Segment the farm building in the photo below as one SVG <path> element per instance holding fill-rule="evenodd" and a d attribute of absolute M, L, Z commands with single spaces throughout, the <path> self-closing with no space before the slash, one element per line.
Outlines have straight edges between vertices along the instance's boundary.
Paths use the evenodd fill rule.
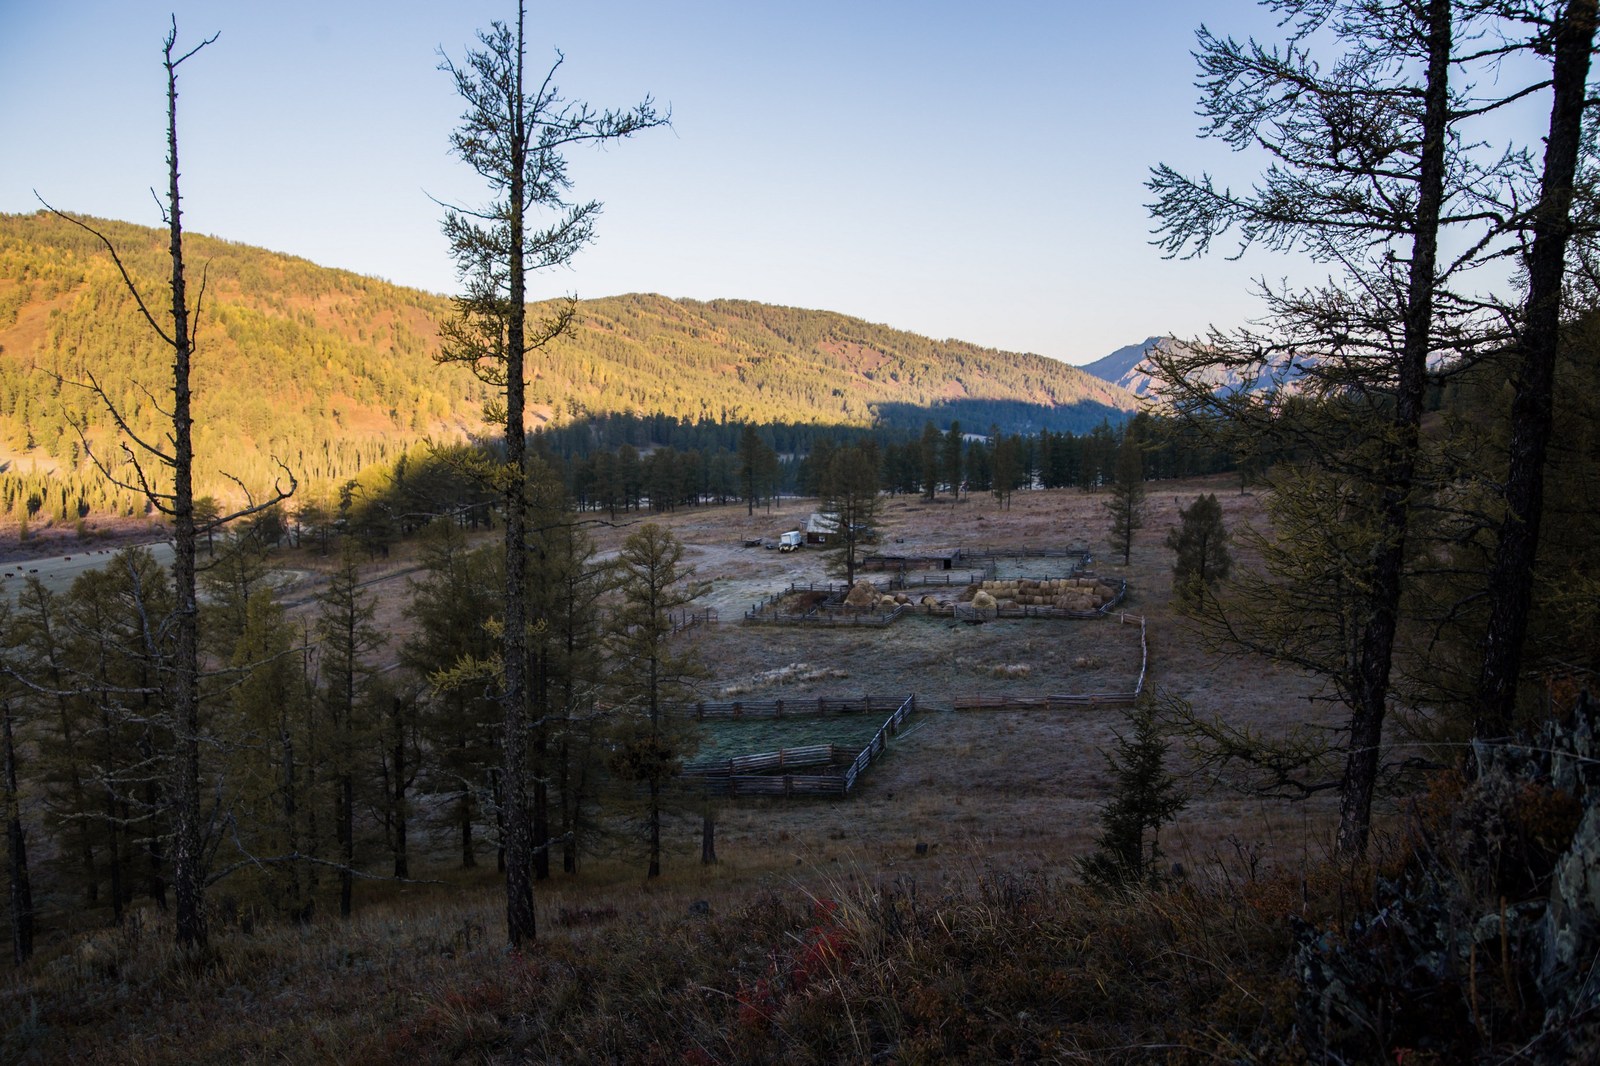
<path fill-rule="evenodd" d="M 837 515 L 833 513 L 815 512 L 808 517 L 805 528 L 805 540 L 808 545 L 830 546 L 837 536 L 839 521 Z"/>

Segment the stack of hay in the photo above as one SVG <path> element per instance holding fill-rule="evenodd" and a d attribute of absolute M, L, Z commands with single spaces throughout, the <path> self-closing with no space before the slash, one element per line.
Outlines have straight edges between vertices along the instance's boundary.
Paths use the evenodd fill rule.
<path fill-rule="evenodd" d="M 871 582 L 863 580 L 856 583 L 845 597 L 844 604 L 849 607 L 856 608 L 865 608 L 877 606 L 879 594 L 876 588 Z"/>
<path fill-rule="evenodd" d="M 986 595 L 992 597 L 1002 609 L 1022 606 L 1047 607 L 1076 612 L 1094 611 L 1114 598 L 1116 592 L 1112 588 L 1091 577 L 1044 580 L 1022 579 L 983 582 L 981 587 L 970 587 L 962 596 L 977 605 L 977 596 Z"/>

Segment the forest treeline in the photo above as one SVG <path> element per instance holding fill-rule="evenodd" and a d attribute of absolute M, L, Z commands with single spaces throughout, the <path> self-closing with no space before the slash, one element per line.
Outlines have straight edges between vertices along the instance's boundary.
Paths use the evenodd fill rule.
<path fill-rule="evenodd" d="M 1141 477 L 1150 480 L 1199 476 L 1235 469 L 1234 457 L 1171 422 L 1144 412 L 1116 426 L 1104 421 L 1083 434 L 1045 429 L 1034 435 L 964 431 L 963 423 L 924 421 L 920 431 L 782 423 L 762 425 L 686 421 L 667 416 L 601 415 L 536 431 L 529 440 L 532 452 L 564 490 L 574 511 L 618 515 L 735 503 L 766 507 L 782 496 L 827 497 L 831 458 L 839 451 L 870 441 L 878 491 L 888 495 L 992 494 L 1001 502 L 1017 491 L 1075 487 L 1093 491 L 1109 484 L 1123 443 L 1131 441 L 1141 457 Z M 476 471 L 501 453 L 493 442 L 443 446 L 422 442 L 336 486 L 308 489 L 253 520 L 271 543 L 311 544 L 327 553 L 342 535 L 354 536 L 371 557 L 439 517 L 451 516 L 472 527 L 492 525 L 498 502 Z M 1244 475 L 1270 459 L 1257 456 Z"/>
<path fill-rule="evenodd" d="M 413 447 L 326 495 L 309 492 L 204 536 L 201 551 L 204 778 L 219 804 L 205 834 L 209 870 L 230 911 L 304 920 L 318 910 L 350 913 L 357 878 L 411 876 L 418 854 L 453 854 L 464 869 L 503 857 L 496 629 L 505 592 L 502 550 L 469 535 L 500 524 L 499 501 L 481 475 L 499 461 L 491 444 Z M 697 668 L 667 643 L 696 591 L 676 563 L 672 538 L 659 536 L 610 564 L 599 563 L 584 529 L 594 512 L 658 512 L 714 503 L 760 506 L 781 490 L 835 497 L 836 453 L 874 455 L 879 492 L 993 494 L 996 507 L 1018 488 L 1099 487 L 1126 446 L 1139 448 L 1151 476 L 1188 476 L 1226 462 L 1144 413 L 1117 429 L 1104 422 L 1089 432 L 983 437 L 926 422 L 920 434 L 795 424 L 755 427 L 612 415 L 539 432 L 531 438 L 527 595 L 539 610 L 531 647 L 535 833 L 550 846 L 535 858 L 536 876 L 576 869 L 583 856 L 637 848 L 642 785 L 657 785 L 659 807 L 703 803 L 667 788 L 692 747 L 680 724 L 640 710 L 683 695 Z M 18 771 L 11 793 L 35 797 L 34 929 L 119 919 L 142 898 L 164 909 L 169 889 L 171 726 L 160 707 L 163 655 L 145 621 L 171 612 L 171 576 L 144 548 L 127 549 L 58 595 L 30 578 L 12 606 L 0 601 L 0 637 Z M 392 643 L 378 628 L 362 568 L 401 538 L 416 539 L 421 566 L 406 595 L 407 637 Z M 332 577 L 310 611 L 289 615 L 271 580 L 274 553 L 292 547 L 332 559 Z"/>
<path fill-rule="evenodd" d="M 1135 402 L 1121 390 L 1053 360 L 926 338 L 836 314 L 728 300 L 703 302 L 633 294 L 583 302 L 572 334 L 548 348 L 530 379 L 529 404 L 535 423 L 552 426 L 621 413 L 725 424 L 752 422 L 918 429 L 929 414 L 1010 432 L 1087 431 L 1102 420 L 1123 418 Z M 196 262 L 204 265 L 205 287 L 194 380 L 198 490 L 228 500 L 244 485 L 272 484 L 278 458 L 308 487 L 333 488 L 375 464 L 392 462 L 416 440 L 457 441 L 482 430 L 491 389 L 438 363 L 439 325 L 453 314 L 451 300 L 244 245 L 191 235 Z M 120 459 L 103 404 L 84 386 L 92 375 L 139 432 L 158 425 L 163 370 L 160 353 L 120 278 L 93 236 L 43 211 L 32 216 L 0 215 L 0 488 L 10 520 L 72 521 L 83 516 L 143 514 L 144 499 L 110 485 L 85 455 L 85 442 L 108 463 Z M 118 246 L 135 281 L 152 293 L 163 284 L 164 237 L 159 230 L 108 221 L 101 228 Z"/>

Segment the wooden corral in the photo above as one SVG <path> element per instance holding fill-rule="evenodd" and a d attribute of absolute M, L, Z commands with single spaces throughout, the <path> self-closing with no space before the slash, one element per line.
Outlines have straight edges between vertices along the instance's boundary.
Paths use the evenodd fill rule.
<path fill-rule="evenodd" d="M 867 768 L 886 751 L 888 740 L 898 733 L 905 720 L 915 709 L 915 695 L 903 698 L 866 746 L 852 758 L 848 750 L 831 744 L 792 748 L 688 765 L 683 769 L 683 776 L 700 781 L 710 794 L 729 796 L 847 796 Z M 837 767 L 820 773 L 796 774 L 784 771 L 818 767 Z"/>
<path fill-rule="evenodd" d="M 865 695 L 858 697 L 822 697 L 797 699 L 747 700 L 674 704 L 667 708 L 667 714 L 704 720 L 709 718 L 806 717 L 866 713 L 896 708 L 906 700 L 906 696 L 879 696 Z"/>
<path fill-rule="evenodd" d="M 887 626 L 905 613 L 908 605 L 897 605 L 893 610 L 875 606 L 858 608 L 847 606 L 843 601 L 850 591 L 849 586 L 832 584 L 794 583 L 783 591 L 767 597 L 745 612 L 744 619 L 748 622 L 812 625 Z M 801 612 L 784 609 L 783 603 L 789 596 L 817 592 L 826 593 Z"/>
<path fill-rule="evenodd" d="M 949 551 L 924 554 L 900 554 L 876 553 L 862 558 L 859 568 L 863 571 L 891 571 L 901 573 L 913 571 L 947 571 L 955 569 L 961 553 L 959 548 Z"/>
<path fill-rule="evenodd" d="M 973 622 L 1005 618 L 1090 619 L 1108 616 L 1121 604 L 1126 594 L 1127 582 L 1124 578 L 1114 585 L 1116 591 L 1110 600 L 1091 611 L 1032 604 L 976 609 L 965 603 L 929 604 L 903 603 L 888 607 L 881 603 L 866 607 L 851 607 L 843 602 L 850 587 L 836 584 L 795 583 L 751 606 L 743 615 L 746 622 L 799 625 L 887 626 L 911 612 L 945 616 Z M 892 579 L 888 588 L 973 586 L 986 580 L 980 575 L 964 580 L 954 574 L 938 574 L 912 584 L 902 574 Z M 793 595 L 823 593 L 802 610 L 786 609 L 784 601 Z"/>
<path fill-rule="evenodd" d="M 670 612 L 668 616 L 671 623 L 671 635 L 699 626 L 716 624 L 719 620 L 717 608 L 706 608 L 698 611 L 686 609 L 682 611 Z"/>
<path fill-rule="evenodd" d="M 1016 560 L 1034 558 L 1070 558 L 1076 560 L 1071 570 L 1074 575 L 1083 573 L 1092 563 L 1089 550 L 1076 546 L 1063 548 L 1002 548 L 988 547 L 958 548 L 946 551 L 917 554 L 875 553 L 864 558 L 859 565 L 862 571 L 894 572 L 902 575 L 919 571 L 949 571 L 967 569 L 983 571 L 993 576 L 996 563 L 1002 560 Z"/>

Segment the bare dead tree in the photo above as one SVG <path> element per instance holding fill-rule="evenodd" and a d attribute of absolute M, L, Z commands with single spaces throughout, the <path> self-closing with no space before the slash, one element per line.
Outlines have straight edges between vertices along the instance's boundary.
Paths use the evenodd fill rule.
<path fill-rule="evenodd" d="M 291 496 L 298 484 L 292 472 L 279 462 L 285 481 L 276 482 L 269 498 L 258 500 L 246 492 L 247 506 L 197 525 L 193 480 L 194 463 L 191 373 L 204 297 L 203 279 L 191 309 L 186 273 L 179 180 L 180 174 L 177 133 L 178 67 L 219 38 L 216 33 L 180 54 L 175 16 L 161 52 L 167 85 L 167 160 L 168 182 L 162 216 L 169 233 L 170 278 L 167 287 L 168 305 L 159 316 L 144 297 L 112 242 L 101 231 L 46 204 L 47 209 L 95 236 L 108 250 L 141 316 L 172 356 L 172 407 L 162 412 L 172 426 L 165 445 L 139 433 L 92 372 L 82 385 L 99 398 L 119 432 L 126 476 L 89 450 L 93 462 L 114 484 L 140 492 L 156 510 L 172 520 L 175 554 L 171 565 L 177 606 L 159 627 L 164 659 L 165 697 L 172 720 L 172 777 L 167 793 L 173 809 L 173 837 L 170 850 L 175 896 L 176 941 L 181 948 L 203 948 L 208 940 L 204 899 L 207 849 L 201 791 L 200 663 L 196 582 L 196 537 L 231 520 L 255 514 Z"/>

